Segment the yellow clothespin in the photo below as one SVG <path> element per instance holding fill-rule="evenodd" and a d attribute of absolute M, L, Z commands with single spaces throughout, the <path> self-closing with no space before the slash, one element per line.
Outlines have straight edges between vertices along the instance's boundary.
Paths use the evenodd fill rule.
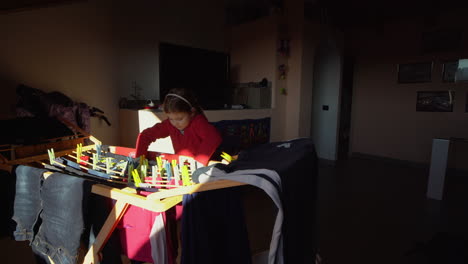
<path fill-rule="evenodd" d="M 97 153 L 93 153 L 92 156 L 93 154 L 93 164 L 92 166 L 93 170 L 96 170 L 98 160 L 97 156 L 98 157 Z"/>
<path fill-rule="evenodd" d="M 142 182 L 141 183 L 141 179 L 138 173 L 138 170 L 136 169 L 135 168 L 132 172 L 134 183 L 135 181 L 135 186 L 139 187 Z"/>
<path fill-rule="evenodd" d="M 78 164 L 81 162 L 82 150 L 82 143 L 78 143 L 80 144 L 77 144 L 76 151 L 76 155 L 77 155 L 76 159 Z"/>
<path fill-rule="evenodd" d="M 163 168 L 162 159 L 160 156 L 157 156 L 156 159 L 157 165 L 160 170 Z"/>
<path fill-rule="evenodd" d="M 139 157 L 139 163 L 137 167 L 137 169 L 140 169 L 142 164 L 143 164 L 144 159 L 145 161 L 145 157 L 146 156 L 142 155 Z"/>
<path fill-rule="evenodd" d="M 129 183 L 132 182 L 132 173 L 134 169 L 134 166 L 131 162 L 128 167 L 129 167 L 128 170 L 128 172 L 127 179 Z"/>
<path fill-rule="evenodd" d="M 226 152 L 222 152 L 222 154 L 220 156 L 224 159 L 230 163 L 230 161 L 231 163 L 233 159 L 231 155 L 227 154 Z"/>
<path fill-rule="evenodd" d="M 144 181 L 147 175 L 147 166 L 146 164 L 142 164 L 140 170 L 141 168 L 141 176 Z"/>
<path fill-rule="evenodd" d="M 189 171 L 187 165 L 183 165 L 185 166 L 182 166 L 182 181 L 184 186 L 186 186 L 190 185 L 190 178 Z"/>
<path fill-rule="evenodd" d="M 53 165 L 55 161 L 55 156 L 54 149 L 52 148 L 47 150 L 48 152 L 49 160 L 51 165 Z"/>

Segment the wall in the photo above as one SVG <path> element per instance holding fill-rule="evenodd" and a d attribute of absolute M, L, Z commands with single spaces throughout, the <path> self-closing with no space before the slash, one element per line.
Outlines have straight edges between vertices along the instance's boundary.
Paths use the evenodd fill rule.
<path fill-rule="evenodd" d="M 302 58 L 302 69 L 301 92 L 300 102 L 301 108 L 299 119 L 299 136 L 304 137 L 308 137 L 311 135 L 312 105 L 311 100 L 313 100 L 313 81 L 315 77 L 314 74 L 314 63 L 317 52 L 316 50 L 321 38 L 321 27 L 312 21 L 306 20 L 304 27 L 303 55 Z"/>
<path fill-rule="evenodd" d="M 285 21 L 287 24 L 287 34 L 290 41 L 290 53 L 287 62 L 287 75 L 286 82 L 287 96 L 281 95 L 277 97 L 280 105 L 285 104 L 284 110 L 286 114 L 284 121 L 285 131 L 284 139 L 291 139 L 299 137 L 299 130 L 300 126 L 305 124 L 300 124 L 300 114 L 305 102 L 301 102 L 302 93 L 302 77 L 304 73 L 302 68 L 303 64 L 304 26 L 305 22 L 304 11 L 304 0 L 293 0 L 291 1 L 285 1 Z"/>
<path fill-rule="evenodd" d="M 120 1 L 114 5 L 115 17 L 115 32 L 117 43 L 117 85 L 120 97 L 128 97 L 134 93 L 133 82 L 139 87 L 142 99 L 159 99 L 159 55 L 158 46 L 159 42 L 163 42 L 218 51 L 227 51 L 226 39 L 227 35 L 225 25 L 224 2 L 215 0 L 191 1 L 179 1 Z"/>
<path fill-rule="evenodd" d="M 467 51 L 423 54 L 421 50 L 420 33 L 434 28 L 427 25 L 422 18 L 415 18 L 393 22 L 379 27 L 355 30 L 352 34 L 354 53 L 356 57 L 353 100 L 352 119 L 351 152 L 353 152 L 423 163 L 428 163 L 430 159 L 432 139 L 436 137 L 468 137 L 468 114 L 464 112 L 468 83 L 442 83 L 441 78 L 441 63 L 446 60 L 459 58 L 467 55 Z M 454 109 L 453 113 L 429 112 L 416 112 L 416 91 L 433 90 L 448 90 L 453 89 L 456 94 Z M 434 61 L 433 77 L 431 83 L 403 84 L 397 84 L 397 64 L 426 61 Z M 464 14 L 451 14 L 438 18 L 440 28 L 449 25 L 459 27 L 466 24 Z M 461 47 L 468 47 L 466 40 Z"/>
<path fill-rule="evenodd" d="M 306 27 L 304 16 L 304 2 L 297 0 L 285 2 L 284 14 L 278 14 L 245 24 L 234 27 L 231 36 L 231 50 L 233 70 L 236 74 L 235 79 L 241 82 L 259 81 L 262 77 L 272 78 L 272 130 L 271 141 L 277 141 L 309 136 L 312 98 L 312 75 L 314 52 L 317 40 L 311 36 L 317 33 L 318 27 L 310 22 Z M 290 39 L 290 52 L 288 56 L 281 55 L 277 53 L 279 39 Z M 282 64 L 287 64 L 287 76 L 285 80 L 279 80 L 278 66 Z M 280 92 L 282 88 L 286 88 L 286 95 Z"/>
<path fill-rule="evenodd" d="M 195 47 L 222 51 L 227 49 L 225 45 L 226 31 L 224 24 L 224 1 L 205 0 L 201 3 L 192 1 L 120 1 L 96 0 L 4 14 L 0 15 L 0 33 L 4 37 L 0 43 L 0 77 L 2 88 L 9 87 L 5 94 L 10 96 L 0 98 L 0 105 L 5 105 L 2 110 L 11 109 L 15 100 L 14 89 L 19 82 L 46 91 L 61 91 L 76 101 L 81 101 L 104 110 L 113 126 L 109 127 L 103 122 L 92 119 L 92 133 L 106 144 L 119 144 L 119 114 L 118 103 L 120 97 L 128 97 L 132 92 L 132 82 L 143 89 L 140 92 L 143 98 L 159 99 L 158 54 L 158 42 L 163 41 Z M 4 113 L 4 117 L 11 117 L 14 113 Z"/>
<path fill-rule="evenodd" d="M 0 15 L 0 33 L 2 37 L 0 44 L 0 78 L 3 88 L 8 91 L 0 99 L 0 104 L 11 105 L 16 100 L 14 90 L 19 82 L 47 92 L 54 91 L 60 91 L 76 101 L 83 102 L 102 109 L 112 124 L 109 128 L 105 123 L 92 118 L 92 131 L 95 136 L 112 144 L 117 143 L 117 133 L 115 128 L 118 127 L 117 108 L 117 96 L 114 91 L 113 74 L 114 61 L 109 12 L 105 1 L 90 1 L 25 11 L 9 13 Z M 3 115 L 11 118 L 14 113 Z"/>
<path fill-rule="evenodd" d="M 271 16 L 262 18 L 252 22 L 231 27 L 230 42 L 231 65 L 232 81 L 241 83 L 248 82 L 258 82 L 264 78 L 272 82 L 272 103 L 274 108 L 275 101 L 277 97 L 277 84 L 276 67 L 277 23 L 277 16 Z M 284 126 L 278 114 L 272 116 L 271 140 L 276 141 L 284 138 Z"/>

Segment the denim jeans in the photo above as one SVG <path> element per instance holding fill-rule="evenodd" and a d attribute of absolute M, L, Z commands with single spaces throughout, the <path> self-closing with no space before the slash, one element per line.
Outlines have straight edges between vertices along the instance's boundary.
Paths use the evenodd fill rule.
<path fill-rule="evenodd" d="M 14 234 L 16 241 L 29 240 L 34 252 L 46 260 L 51 259 L 53 263 L 66 264 L 76 263 L 82 234 L 85 229 L 84 222 L 84 213 L 86 210 L 87 202 L 92 186 L 91 182 L 81 178 L 59 173 L 54 173 L 45 179 L 41 176 L 44 170 L 25 166 L 18 166 L 16 173 L 17 178 L 13 220 L 18 224 Z"/>

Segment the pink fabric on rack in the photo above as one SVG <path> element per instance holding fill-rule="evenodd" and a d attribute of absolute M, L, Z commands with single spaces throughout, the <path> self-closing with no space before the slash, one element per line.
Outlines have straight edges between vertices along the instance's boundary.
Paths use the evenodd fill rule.
<path fill-rule="evenodd" d="M 169 264 L 175 264 L 177 256 L 178 244 L 178 237 L 176 228 L 178 219 L 181 219 L 182 211 L 182 206 L 181 204 L 164 212 L 160 213 L 153 212 L 139 207 L 130 205 L 126 213 L 123 217 L 118 226 L 121 240 L 123 253 L 129 258 L 133 260 L 148 262 L 153 263 L 151 243 L 149 239 L 152 227 L 156 217 L 160 214 L 162 214 L 164 219 L 166 236 L 166 245 Z M 140 192 L 139 194 L 146 196 L 150 192 Z"/>

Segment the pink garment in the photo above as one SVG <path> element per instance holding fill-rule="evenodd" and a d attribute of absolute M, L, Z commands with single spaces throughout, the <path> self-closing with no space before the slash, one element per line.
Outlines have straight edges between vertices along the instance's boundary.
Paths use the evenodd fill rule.
<path fill-rule="evenodd" d="M 178 248 L 177 230 L 176 228 L 178 219 L 181 219 L 182 211 L 182 205 L 180 204 L 164 212 L 160 213 L 153 212 L 136 206 L 130 205 L 126 213 L 123 217 L 117 228 L 119 228 L 123 254 L 125 254 L 129 259 L 153 263 L 151 243 L 149 239 L 152 227 L 156 217 L 160 214 L 163 214 L 164 224 L 165 222 L 166 242 L 168 261 L 169 264 L 175 264 L 177 256 Z M 148 195 L 148 192 L 140 192 L 141 195 Z"/>

